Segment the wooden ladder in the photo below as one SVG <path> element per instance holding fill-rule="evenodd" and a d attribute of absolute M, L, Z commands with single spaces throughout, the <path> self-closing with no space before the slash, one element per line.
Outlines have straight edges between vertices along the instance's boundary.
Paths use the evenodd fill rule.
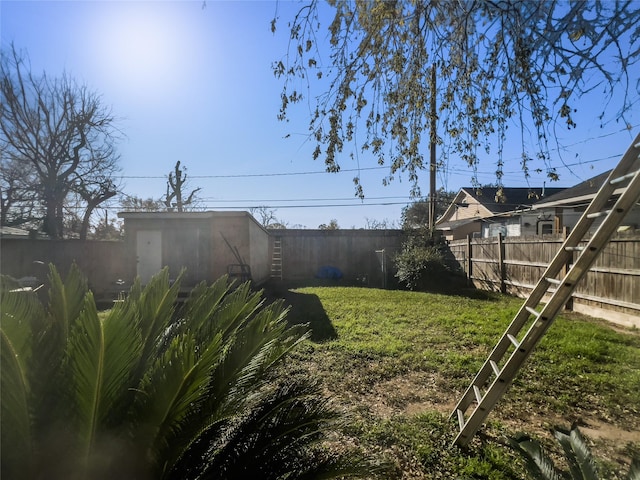
<path fill-rule="evenodd" d="M 275 237 L 273 245 L 272 259 L 271 270 L 271 278 L 282 280 L 283 276 L 282 250 L 281 243 L 281 237 Z"/>
<path fill-rule="evenodd" d="M 597 193 L 524 303 L 492 351 L 451 414 L 451 418 L 458 418 L 459 432 L 453 443 L 464 447 L 481 426 L 488 415 L 508 388 L 519 370 L 552 323 L 558 313 L 570 298 L 578 283 L 589 270 L 598 255 L 607 244 L 626 215 L 640 199 L 640 136 L 639 134 Z M 596 219 L 601 219 L 601 223 L 590 239 L 585 239 Z M 540 303 L 545 294 L 552 294 L 546 304 Z M 569 262 L 573 264 L 563 276 L 563 269 Z M 579 257 L 572 262 L 575 253 Z M 617 195 L 617 200 L 610 206 Z"/>

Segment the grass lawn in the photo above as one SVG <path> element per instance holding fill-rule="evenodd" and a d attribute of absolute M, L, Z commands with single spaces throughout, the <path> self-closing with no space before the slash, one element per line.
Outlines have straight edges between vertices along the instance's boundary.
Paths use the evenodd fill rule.
<path fill-rule="evenodd" d="M 312 340 L 294 354 L 287 366 L 288 374 L 313 375 L 320 379 L 328 394 L 349 413 L 349 422 L 335 441 L 357 446 L 392 463 L 397 479 L 438 478 L 478 478 L 505 479 L 526 478 L 521 464 L 504 444 L 506 436 L 523 430 L 540 439 L 551 453 L 560 453 L 549 430 L 556 425 L 568 428 L 576 420 L 591 446 L 603 479 L 625 478 L 631 456 L 640 456 L 640 331 L 615 328 L 604 322 L 573 314 L 564 314 L 557 319 L 468 448 L 450 447 L 456 432 L 456 424 L 448 419 L 450 413 L 523 301 L 503 295 L 469 291 L 469 295 L 448 295 L 348 287 L 307 287 L 274 291 L 271 295 L 283 297 L 292 307 L 289 317 L 292 323 L 310 323 L 313 333 Z"/>

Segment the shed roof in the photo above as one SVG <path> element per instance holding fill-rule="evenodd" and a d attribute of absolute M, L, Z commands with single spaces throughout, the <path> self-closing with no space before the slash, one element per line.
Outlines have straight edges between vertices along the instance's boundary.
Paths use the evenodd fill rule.
<path fill-rule="evenodd" d="M 209 211 L 187 212 L 145 212 L 136 211 L 132 212 L 119 212 L 118 217 L 125 219 L 196 219 L 200 218 L 205 219 L 209 218 L 222 217 L 247 216 L 252 217 L 249 212 L 242 211 L 238 212 L 230 211 Z"/>

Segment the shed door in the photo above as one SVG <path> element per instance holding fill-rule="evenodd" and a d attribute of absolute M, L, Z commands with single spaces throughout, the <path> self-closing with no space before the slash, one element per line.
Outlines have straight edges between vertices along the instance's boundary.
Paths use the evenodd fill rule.
<path fill-rule="evenodd" d="M 161 231 L 153 230 L 141 230 L 137 232 L 136 243 L 137 267 L 137 274 L 140 278 L 143 285 L 147 284 L 153 275 L 159 272 L 162 268 L 162 235 Z"/>

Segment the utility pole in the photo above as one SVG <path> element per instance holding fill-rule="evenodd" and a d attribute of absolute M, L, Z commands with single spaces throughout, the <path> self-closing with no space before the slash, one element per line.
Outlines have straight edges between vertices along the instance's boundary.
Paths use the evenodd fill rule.
<path fill-rule="evenodd" d="M 436 104 L 436 65 L 433 63 L 431 74 L 431 83 L 430 87 L 431 93 L 431 105 L 430 158 L 430 185 L 429 208 L 429 230 L 431 235 L 433 236 L 435 228 L 435 220 L 436 212 L 435 210 L 437 197 L 436 186 L 436 141 L 437 137 L 436 132 L 437 119 Z"/>

